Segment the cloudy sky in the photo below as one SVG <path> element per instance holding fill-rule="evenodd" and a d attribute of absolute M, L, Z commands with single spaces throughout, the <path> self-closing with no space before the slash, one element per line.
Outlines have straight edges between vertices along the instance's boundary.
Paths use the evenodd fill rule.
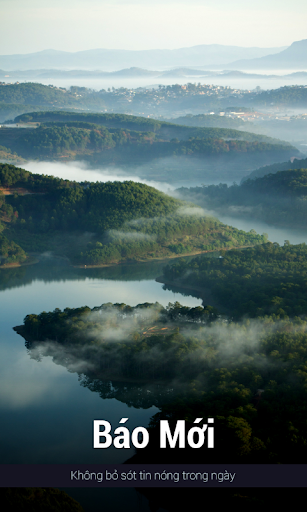
<path fill-rule="evenodd" d="M 165 48 L 172 49 L 203 44 L 218 44 L 244 46 L 273 47 L 288 46 L 294 41 L 306 39 L 307 4 L 306 0 L 259 0 L 252 2 L 244 0 L 82 0 L 0 0 L 1 29 L 0 34 L 0 54 L 26 53 L 50 49 L 69 51 L 78 51 L 99 48 L 139 50 Z"/>

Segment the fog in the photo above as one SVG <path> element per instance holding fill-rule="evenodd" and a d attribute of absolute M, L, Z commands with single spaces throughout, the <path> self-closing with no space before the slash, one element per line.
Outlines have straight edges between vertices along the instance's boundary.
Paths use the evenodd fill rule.
<path fill-rule="evenodd" d="M 287 240 L 292 244 L 307 243 L 307 231 L 291 228 L 273 226 L 254 218 L 247 216 L 243 212 L 242 216 L 231 217 L 226 215 L 222 215 L 213 211 L 209 212 L 214 215 L 223 223 L 245 231 L 250 231 L 250 229 L 254 229 L 258 234 L 267 233 L 269 242 L 276 242 L 281 245 L 284 245 L 284 241 Z"/>
<path fill-rule="evenodd" d="M 124 370 L 127 347 L 131 344 L 133 362 L 139 369 L 146 372 L 146 367 L 160 371 L 165 365 L 173 365 L 176 358 L 176 343 L 170 343 L 166 351 L 164 342 L 149 341 L 151 325 L 159 329 L 159 336 L 163 338 L 161 327 L 167 327 L 170 335 L 174 327 L 179 328 L 187 343 L 198 340 L 206 342 L 193 349 L 181 353 L 175 372 L 172 377 L 167 373 L 165 377 L 174 392 L 186 391 L 186 378 L 192 372 L 194 381 L 200 379 L 206 388 L 206 376 L 205 369 L 212 371 L 216 368 L 227 368 L 253 365 L 255 370 L 273 370 L 286 364 L 265 354 L 266 348 L 261 344 L 265 339 L 279 332 L 284 332 L 285 326 L 293 335 L 306 332 L 306 325 L 296 326 L 282 321 L 271 323 L 261 320 L 245 320 L 238 323 L 229 323 L 220 319 L 207 325 L 178 318 L 172 323 L 162 321 L 153 305 L 147 308 L 138 308 L 129 314 L 122 314 L 110 305 L 107 309 L 89 313 L 87 317 L 83 317 L 83 326 L 80 332 L 82 344 L 61 344 L 51 340 L 31 343 L 30 350 L 30 357 L 40 362 L 43 357 L 50 356 L 56 364 L 65 366 L 69 371 L 83 374 L 91 379 L 98 379 L 107 374 L 110 379 L 120 376 Z M 137 331 L 148 345 L 147 350 L 135 350 L 136 336 Z M 152 375 L 147 374 L 146 390 L 150 389 Z M 181 368 L 185 368 L 186 376 L 176 374 Z"/>
<path fill-rule="evenodd" d="M 246 90 L 252 90 L 259 86 L 264 90 L 275 89 L 285 86 L 298 85 L 306 85 L 306 77 L 291 77 L 283 76 L 289 73 L 293 73 L 295 70 L 290 70 L 274 71 L 275 78 L 268 78 L 269 73 L 268 70 L 256 70 L 255 73 L 263 76 L 255 78 L 236 76 L 219 75 L 203 77 L 196 74 L 192 76 L 156 77 L 138 77 L 128 78 L 124 77 L 96 78 L 66 78 L 40 77 L 31 79 L 31 82 L 47 85 L 51 84 L 57 87 L 63 87 L 68 89 L 72 86 L 84 87 L 98 91 L 114 87 L 116 89 L 122 87 L 130 89 L 135 89 L 140 87 L 149 89 L 156 88 L 160 85 L 173 85 L 177 84 L 184 85 L 189 82 L 194 82 L 211 85 L 229 86 L 232 88 Z M 1 78 L 7 83 L 26 82 L 30 79 L 14 76 L 14 78 Z M 250 74 L 254 71 L 248 71 Z"/>
<path fill-rule="evenodd" d="M 253 171 L 262 167 L 290 159 L 291 153 L 276 155 L 271 155 L 267 152 L 252 154 L 243 152 L 239 153 L 224 154 L 202 158 L 195 158 L 183 156 L 177 157 L 158 158 L 141 164 L 133 164 L 103 165 L 99 166 L 82 161 L 77 161 L 64 163 L 41 161 L 29 161 L 21 166 L 33 173 L 51 175 L 66 179 L 78 181 L 104 182 L 109 181 L 124 181 L 129 180 L 146 184 L 167 193 L 177 188 L 224 183 L 231 185 L 235 182 L 239 183 Z M 294 152 L 293 156 L 298 156 Z"/>
<path fill-rule="evenodd" d="M 107 167 L 103 169 L 90 169 L 86 163 L 82 162 L 59 163 L 55 162 L 38 162 L 30 161 L 23 165 L 23 168 L 35 174 L 42 174 L 54 176 L 63 179 L 80 182 L 85 181 L 93 182 L 124 181 L 132 181 L 146 184 L 166 193 L 172 190 L 174 190 L 175 186 L 168 183 L 144 179 L 136 175 L 130 174 L 119 168 Z"/>

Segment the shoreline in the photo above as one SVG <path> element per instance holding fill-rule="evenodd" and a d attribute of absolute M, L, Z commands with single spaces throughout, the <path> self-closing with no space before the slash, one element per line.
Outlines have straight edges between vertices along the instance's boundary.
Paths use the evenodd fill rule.
<path fill-rule="evenodd" d="M 198 295 L 205 305 L 209 305 L 216 308 L 220 313 L 224 315 L 228 315 L 230 313 L 224 307 L 217 303 L 215 299 L 212 297 L 212 293 L 210 289 L 206 289 L 195 285 L 191 285 L 191 286 L 177 282 L 165 280 L 163 275 L 158 277 L 154 280 L 157 282 L 165 285 L 171 287 L 175 288 L 189 291 Z"/>
<path fill-rule="evenodd" d="M 20 262 L 16 262 L 6 263 L 2 265 L 0 265 L 0 269 L 16 268 L 33 265 L 39 263 L 39 259 L 35 258 L 31 257 L 33 258 L 26 258 L 28 259 L 21 263 Z"/>
<path fill-rule="evenodd" d="M 68 263 L 70 267 L 75 268 L 85 269 L 92 268 L 103 268 L 119 266 L 124 265 L 133 265 L 144 264 L 152 262 L 167 262 L 174 259 L 179 258 L 186 258 L 203 254 L 218 253 L 221 251 L 238 250 L 256 246 L 254 245 L 248 245 L 244 246 L 236 246 L 224 248 L 223 247 L 216 249 L 212 250 L 200 251 L 194 251 L 190 253 L 186 254 L 174 254 L 167 257 L 160 257 L 136 260 L 129 260 L 116 262 L 104 263 L 96 265 L 76 265 L 72 264 L 67 256 L 62 256 L 55 254 L 52 255 L 53 258 L 63 258 L 70 263 Z M 39 255 L 31 255 L 24 263 L 8 263 L 0 265 L 0 269 L 14 268 L 36 264 L 40 262 Z"/>
<path fill-rule="evenodd" d="M 187 254 L 177 254 L 171 255 L 167 257 L 160 257 L 136 260 L 131 260 L 116 262 L 94 265 L 75 265 L 71 264 L 72 267 L 77 268 L 100 268 L 121 265 L 129 265 L 146 263 L 154 261 L 161 261 L 161 262 L 170 260 L 178 258 L 183 258 L 205 254 L 216 253 L 223 251 L 238 250 L 256 246 L 262 244 L 256 244 L 252 245 L 238 246 L 227 247 L 223 247 L 212 250 L 200 251 L 194 251 Z"/>
<path fill-rule="evenodd" d="M 202 251 L 192 252 L 188 254 L 180 255 L 175 254 L 168 257 L 164 257 L 150 258 L 142 260 L 131 260 L 109 263 L 94 265 L 70 265 L 76 268 L 98 268 L 114 266 L 123 265 L 128 265 L 145 264 L 149 262 L 156 261 L 161 261 L 161 262 L 170 260 L 176 258 L 181 258 L 200 255 L 201 254 L 218 252 L 218 250 L 213 250 L 211 251 Z"/>

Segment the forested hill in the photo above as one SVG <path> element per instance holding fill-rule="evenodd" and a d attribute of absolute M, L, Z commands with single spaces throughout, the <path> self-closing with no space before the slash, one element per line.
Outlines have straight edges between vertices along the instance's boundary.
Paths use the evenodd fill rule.
<path fill-rule="evenodd" d="M 18 188 L 25 189 L 16 197 L 10 195 L 6 199 L 6 203 L 10 203 L 19 208 L 22 217 L 33 216 L 32 223 L 39 231 L 39 218 L 60 228 L 62 223 L 64 227 L 71 229 L 81 228 L 90 231 L 98 231 L 102 232 L 106 229 L 117 229 L 126 221 L 134 219 L 168 215 L 180 207 L 183 203 L 149 186 L 133 182 L 79 183 L 43 175 L 34 174 L 11 165 L 0 165 L 0 184 L 4 189 L 8 188 L 18 192 Z"/>
<path fill-rule="evenodd" d="M 198 187 L 178 189 L 178 197 L 195 202 L 203 207 L 214 210 L 220 213 L 227 213 L 238 216 L 247 214 L 265 221 L 271 224 L 282 226 L 289 226 L 297 228 L 306 228 L 307 203 L 307 169 L 291 169 L 283 171 L 279 171 L 274 174 L 267 174 L 260 178 L 246 180 L 239 186 L 235 184 L 229 187 L 225 184 L 213 185 Z M 296 165 L 302 161 L 295 161 Z"/>
<path fill-rule="evenodd" d="M 297 108 L 302 107 L 306 107 L 307 103 L 307 86 L 284 86 L 280 88 L 275 90 L 264 91 L 257 95 L 255 97 L 253 100 L 255 104 L 266 106 L 275 105 L 296 107 Z"/>
<path fill-rule="evenodd" d="M 202 168 L 202 174 L 214 173 L 219 169 L 224 175 L 233 172 L 246 175 L 247 170 L 268 163 L 285 160 L 300 155 L 299 151 L 288 143 L 261 135 L 222 128 L 204 128 L 180 126 L 150 119 L 118 114 L 82 114 L 62 112 L 40 112 L 21 116 L 15 121 L 27 121 L 31 129 L 20 129 L 4 127 L 0 129 L 0 144 L 26 159 L 54 160 L 69 161 L 77 159 L 86 161 L 93 165 L 103 166 L 113 164 L 129 167 L 137 165 L 145 165 L 150 162 L 174 157 L 181 160 L 175 175 L 177 180 L 186 175 L 186 169 L 180 171 L 181 163 L 186 166 L 192 158 L 195 166 L 198 161 Z M 148 169 L 144 172 L 150 173 Z"/>
<path fill-rule="evenodd" d="M 123 114 L 66 112 L 64 111 L 42 111 L 23 114 L 15 118 L 15 123 L 56 123 L 52 126 L 61 126 L 57 123 L 64 123 L 80 122 L 91 123 L 113 129 L 130 130 L 144 132 L 152 132 L 161 139 L 168 140 L 178 137 L 183 141 L 191 137 L 205 139 L 227 139 L 244 140 L 250 142 L 264 142 L 270 144 L 281 144 L 289 147 L 289 143 L 260 134 L 256 134 L 235 129 L 230 128 L 211 127 L 198 127 L 186 125 L 160 121 L 154 119 Z"/>
<path fill-rule="evenodd" d="M 293 169 L 294 170 L 299 168 L 303 168 L 303 169 L 307 168 L 307 158 L 303 159 L 296 159 L 296 158 L 291 161 L 283 162 L 270 165 L 262 167 L 253 171 L 248 175 L 242 179 L 241 183 L 249 179 L 253 179 L 262 177 L 268 174 L 273 174 L 279 171 L 284 171 Z"/>
<path fill-rule="evenodd" d="M 224 225 L 214 218 L 206 216 L 203 210 L 168 196 L 152 187 L 135 182 L 79 183 L 43 175 L 36 175 L 11 165 L 1 164 L 0 169 L 0 187 L 3 192 L 0 203 L 0 218 L 4 237 L 17 244 L 26 252 L 41 252 L 49 250 L 68 257 L 77 264 L 96 265 L 124 261 L 128 259 L 168 258 L 176 255 L 196 253 L 218 249 L 262 243 L 266 241 L 265 237 L 251 233 L 246 233 Z M 12 257 L 7 251 L 2 254 L 3 261 L 12 262 Z"/>
<path fill-rule="evenodd" d="M 306 316 L 307 296 L 306 282 L 307 274 L 307 244 L 292 245 L 286 240 L 284 246 L 280 247 L 277 243 L 267 243 L 260 246 L 239 251 L 222 252 L 222 258 L 213 259 L 198 257 L 189 261 L 180 261 L 164 268 L 164 277 L 167 282 L 172 282 L 178 286 L 182 284 L 199 287 L 210 288 L 217 304 L 227 308 L 230 315 L 236 319 L 241 318 L 245 315 L 255 318 L 269 315 L 275 320 L 298 316 L 305 320 Z"/>
<path fill-rule="evenodd" d="M 41 107 L 43 105 L 48 108 L 56 106 L 61 107 L 82 108 L 89 107 L 90 105 L 102 108 L 104 107 L 104 100 L 96 95 L 87 94 L 85 102 L 82 95 L 73 90 L 66 90 L 66 89 L 53 86 L 47 86 L 42 84 L 29 82 L 27 83 L 19 83 L 3 85 L 0 88 L 0 104 L 14 104 L 20 106 L 24 105 Z"/>

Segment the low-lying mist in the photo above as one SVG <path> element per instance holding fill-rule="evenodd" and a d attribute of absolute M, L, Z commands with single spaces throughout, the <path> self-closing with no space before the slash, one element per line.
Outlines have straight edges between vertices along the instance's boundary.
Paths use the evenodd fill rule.
<path fill-rule="evenodd" d="M 146 184 L 167 193 L 176 188 L 206 185 L 217 185 L 222 182 L 232 186 L 233 182 L 239 183 L 253 171 L 261 167 L 288 160 L 298 154 L 284 154 L 284 152 L 275 152 L 268 151 L 262 152 L 247 153 L 243 152 L 204 156 L 200 158 L 185 156 L 178 156 L 152 159 L 145 162 L 127 162 L 119 164 L 97 164 L 83 161 L 63 162 L 30 161 L 23 165 L 25 169 L 38 174 L 46 174 L 77 181 L 124 181 L 129 180 Z"/>
<path fill-rule="evenodd" d="M 260 372 L 261 377 L 258 382 L 265 386 L 266 378 L 272 378 L 274 372 L 291 366 L 293 357 L 289 357 L 288 352 L 298 351 L 298 346 L 306 336 L 306 322 L 293 323 L 289 320 L 272 322 L 266 319 L 246 319 L 236 323 L 222 318 L 212 319 L 198 308 L 185 308 L 177 303 L 170 304 L 165 310 L 157 303 L 139 305 L 134 308 L 118 305 L 106 304 L 78 317 L 73 316 L 65 321 L 69 339 L 57 342 L 53 338 L 28 343 L 31 357 L 39 361 L 45 356 L 52 356 L 55 363 L 63 365 L 71 372 L 75 372 L 99 379 L 114 378 L 144 379 L 150 383 L 154 380 L 164 380 L 179 388 L 186 385 L 192 379 L 197 380 L 206 386 L 211 373 L 225 369 L 229 371 L 241 368 L 242 378 L 246 380 L 246 373 Z M 289 346 L 279 345 L 279 337 L 289 336 L 292 341 Z M 295 352 L 294 359 L 300 356 Z M 238 382 L 242 379 L 238 373 Z"/>
<path fill-rule="evenodd" d="M 166 182 L 164 182 L 143 179 L 137 175 L 134 175 L 120 168 L 107 167 L 102 169 L 100 168 L 94 169 L 89 167 L 87 163 L 83 162 L 71 162 L 67 163 L 49 162 L 40 162 L 30 161 L 23 165 L 24 168 L 29 171 L 36 174 L 42 174 L 54 176 L 63 179 L 80 182 L 85 181 L 93 182 L 122 181 L 132 181 L 146 184 L 166 193 L 169 192 L 176 187 Z"/>

